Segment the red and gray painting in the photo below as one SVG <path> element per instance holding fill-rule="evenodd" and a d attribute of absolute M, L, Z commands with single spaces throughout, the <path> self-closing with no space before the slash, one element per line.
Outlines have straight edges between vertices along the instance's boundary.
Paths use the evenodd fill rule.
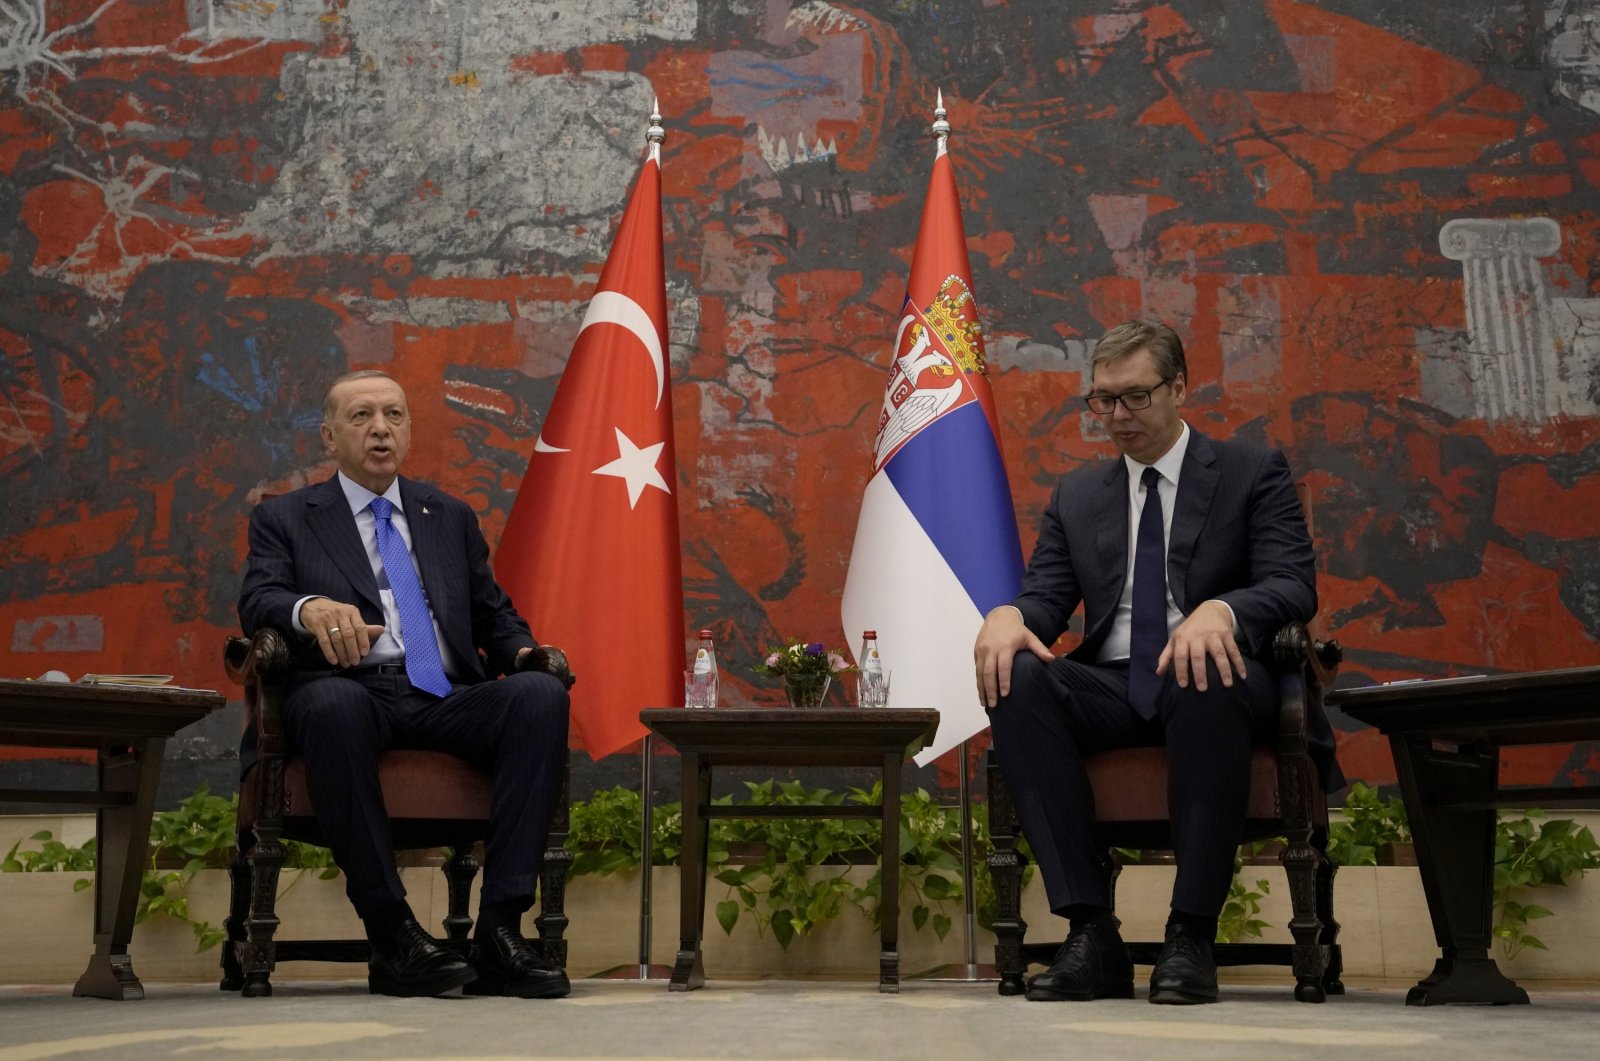
<path fill-rule="evenodd" d="M 636 171 L 653 99 L 667 118 L 663 204 L 689 632 L 716 629 L 732 698 L 775 698 L 749 667 L 781 638 L 850 642 L 837 610 L 933 148 L 927 132 L 935 88 L 943 90 L 1010 479 L 1026 548 L 1053 480 L 1110 449 L 1079 402 L 1093 338 L 1133 314 L 1168 319 L 1188 340 L 1193 427 L 1282 446 L 1307 487 L 1319 556 L 1320 628 L 1346 647 L 1345 683 L 1600 663 L 1600 104 L 1599 0 L 1415 2 L 924 0 L 474 0 L 3 0 L 0 4 L 0 621 L 5 673 L 170 672 L 186 685 L 225 688 L 218 644 L 232 630 L 246 513 L 258 497 L 330 474 L 315 432 L 327 381 L 350 368 L 383 367 L 408 388 L 419 435 L 407 470 L 470 499 L 496 541 Z M 1508 781 L 1600 781 L 1600 750 L 1583 745 L 1507 754 Z M 1338 717 L 1346 771 L 1375 783 L 1394 779 L 1384 742 Z M 232 734 L 221 724 L 185 744 L 192 759 L 225 763 Z"/>

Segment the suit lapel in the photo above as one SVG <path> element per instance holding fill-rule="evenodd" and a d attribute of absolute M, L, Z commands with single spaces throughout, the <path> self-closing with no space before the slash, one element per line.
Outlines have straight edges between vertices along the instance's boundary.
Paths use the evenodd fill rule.
<path fill-rule="evenodd" d="M 350 583 L 357 593 L 381 617 L 382 609 L 375 577 L 342 488 L 336 476 L 309 493 L 306 500 L 306 522 L 338 569 Z"/>
<path fill-rule="evenodd" d="M 412 547 L 425 589 L 437 593 L 445 578 L 441 564 L 440 529 L 438 515 L 440 507 L 431 490 L 423 484 L 400 478 L 400 492 L 407 525 L 411 535 Z"/>
<path fill-rule="evenodd" d="M 443 594 L 448 580 L 444 569 L 441 515 L 444 509 L 437 496 L 428 485 L 403 478 L 399 480 L 402 505 L 410 534 L 413 551 L 430 609 L 452 653 L 459 659 L 471 646 L 458 643 L 457 630 L 452 629 Z"/>
<path fill-rule="evenodd" d="M 1168 584 L 1173 590 L 1174 600 L 1181 612 L 1187 614 L 1194 606 L 1188 599 L 1186 580 L 1198 539 L 1210 511 L 1219 480 L 1215 452 L 1208 439 L 1191 429 L 1191 436 L 1178 486 L 1168 547 Z"/>

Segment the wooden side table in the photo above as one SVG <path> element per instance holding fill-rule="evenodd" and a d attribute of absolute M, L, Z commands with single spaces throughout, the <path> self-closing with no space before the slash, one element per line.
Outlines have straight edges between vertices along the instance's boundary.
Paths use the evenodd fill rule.
<path fill-rule="evenodd" d="M 680 943 L 668 990 L 687 991 L 705 986 L 702 951 L 709 819 L 766 817 L 879 818 L 882 826 L 880 919 L 881 939 L 879 990 L 895 994 L 899 985 L 898 931 L 899 823 L 902 763 L 935 735 L 940 713 L 931 709 L 734 709 L 692 710 L 672 708 L 641 710 L 640 721 L 682 753 L 682 834 Z M 713 806 L 710 801 L 714 766 L 865 766 L 882 768 L 882 806 Z"/>
<path fill-rule="evenodd" d="M 1326 701 L 1388 736 L 1417 853 L 1420 871 L 1440 956 L 1430 974 L 1407 992 L 1406 1005 L 1528 1004 L 1527 992 L 1503 975 L 1493 958 L 1493 883 L 1496 807 L 1600 807 L 1600 786 L 1500 787 L 1500 750 L 1505 747 L 1600 739 L 1600 666 L 1525 673 L 1416 681 L 1332 691 Z"/>
<path fill-rule="evenodd" d="M 143 999 L 144 991 L 127 954 L 134 923 L 166 739 L 227 703 L 217 692 L 191 689 L 0 680 L 0 744 L 56 748 L 84 748 L 97 750 L 97 785 L 93 791 L 0 789 L 0 801 L 11 803 L 68 804 L 97 808 L 94 951 L 72 994 L 120 1000 Z"/>

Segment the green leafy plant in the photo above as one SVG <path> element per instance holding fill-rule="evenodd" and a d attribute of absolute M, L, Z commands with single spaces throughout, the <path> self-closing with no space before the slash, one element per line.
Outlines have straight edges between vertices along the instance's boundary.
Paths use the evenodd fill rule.
<path fill-rule="evenodd" d="M 1411 838 L 1403 802 L 1399 797 L 1381 798 L 1376 789 L 1356 781 L 1349 788 L 1344 809 L 1344 820 L 1331 824 L 1329 831 L 1328 855 L 1336 864 L 1348 866 L 1377 865 L 1377 849 L 1387 844 L 1409 843 Z"/>
<path fill-rule="evenodd" d="M 1270 881 L 1257 878 L 1252 889 L 1241 877 L 1244 863 L 1243 849 L 1248 848 L 1252 857 L 1270 844 L 1281 842 L 1274 839 L 1247 843 L 1236 853 L 1234 875 L 1229 892 L 1219 917 L 1216 942 L 1226 943 L 1261 937 L 1268 924 L 1258 917 L 1262 900 L 1270 891 Z"/>
<path fill-rule="evenodd" d="M 1540 939 L 1528 932 L 1529 922 L 1553 916 L 1548 908 L 1513 897 L 1541 885 L 1565 885 L 1570 878 L 1600 867 L 1600 848 L 1589 828 L 1578 826 L 1569 819 L 1549 820 L 1536 827 L 1534 819 L 1543 818 L 1542 811 L 1529 810 L 1524 817 L 1498 820 L 1496 832 L 1493 895 L 1495 915 L 1494 936 L 1500 940 L 1502 951 L 1509 959 L 1527 948 L 1548 949 Z"/>
<path fill-rule="evenodd" d="M 212 795 L 205 785 L 172 810 L 156 812 L 152 819 L 148 865 L 142 875 L 135 923 L 142 923 L 155 916 L 165 916 L 189 925 L 195 936 L 198 951 L 208 950 L 226 938 L 224 929 L 190 915 L 187 889 L 200 869 L 227 867 L 237 852 L 237 795 L 227 798 Z M 42 846 L 36 850 L 20 850 L 20 840 L 0 862 L 0 871 L 13 872 L 56 870 L 87 872 L 95 870 L 95 843 L 92 837 L 83 846 L 69 846 L 55 839 L 50 831 L 42 831 L 29 838 Z M 286 840 L 285 868 L 299 871 L 284 884 L 280 896 L 288 891 L 310 870 L 320 879 L 331 879 L 340 873 L 326 848 Z M 81 891 L 93 885 L 91 876 L 74 882 L 74 891 Z"/>
<path fill-rule="evenodd" d="M 1567 819 L 1542 821 L 1544 812 L 1533 808 L 1514 817 L 1503 813 L 1497 817 L 1493 876 L 1494 934 L 1508 959 L 1527 948 L 1547 949 L 1543 941 L 1528 931 L 1529 923 L 1553 916 L 1548 908 L 1529 900 L 1528 890 L 1544 885 L 1561 885 L 1591 869 L 1600 868 L 1600 850 L 1590 829 Z M 1376 850 L 1384 844 L 1411 842 L 1411 836 L 1402 799 L 1381 799 L 1375 790 L 1358 782 L 1351 786 L 1345 809 L 1347 821 L 1330 827 L 1329 856 L 1340 865 L 1376 865 Z"/>
<path fill-rule="evenodd" d="M 95 841 L 93 837 L 80 846 L 69 846 L 54 838 L 49 830 L 34 833 L 28 840 L 42 844 L 38 850 L 20 850 L 22 841 L 15 842 L 0 863 L 0 872 L 32 872 L 47 871 L 92 872 L 95 862 Z M 93 884 L 92 876 L 75 881 L 74 891 L 82 891 Z"/>
<path fill-rule="evenodd" d="M 717 903 L 714 914 L 725 932 L 731 933 L 741 916 L 750 916 L 760 935 L 769 929 L 782 948 L 823 922 L 838 916 L 847 904 L 863 906 L 876 884 L 859 887 L 847 877 L 852 854 L 863 860 L 875 851 L 868 834 L 876 831 L 871 823 L 863 819 L 735 818 L 712 821 L 712 855 L 719 855 L 708 872 L 728 888 L 727 897 Z M 849 796 L 825 789 L 808 789 L 797 781 L 746 782 L 745 806 L 839 806 L 846 802 L 865 803 L 859 790 Z M 738 848 L 758 849 L 762 857 L 742 864 L 728 864 L 727 851 Z M 732 797 L 719 797 L 714 803 L 731 806 Z"/>
<path fill-rule="evenodd" d="M 566 845 L 573 856 L 568 876 L 594 875 L 603 876 L 637 868 L 643 860 L 639 824 L 643 806 L 642 795 L 637 791 L 619 786 L 612 789 L 597 791 L 590 799 L 575 802 L 571 808 L 569 830 Z M 652 807 L 652 865 L 677 864 L 681 841 L 681 814 L 677 803 Z"/>
<path fill-rule="evenodd" d="M 770 930 L 782 947 L 853 905 L 876 923 L 881 895 L 881 871 L 857 886 L 847 866 L 878 863 L 880 851 L 879 826 L 869 819 L 797 818 L 717 818 L 708 825 L 708 875 L 729 889 L 714 909 L 719 923 L 729 933 L 742 918 L 749 918 L 761 935 Z M 920 790 L 902 795 L 899 842 L 901 854 L 900 891 L 915 928 L 930 927 L 943 939 L 963 898 L 959 849 L 959 809 L 941 806 L 927 791 Z M 570 875 L 604 875 L 640 867 L 639 824 L 643 801 L 637 792 L 619 786 L 574 804 L 567 844 L 574 856 Z M 747 783 L 743 803 L 754 805 L 882 806 L 881 784 L 842 792 L 808 788 L 796 781 Z M 668 865 L 678 861 L 682 816 L 678 802 L 653 807 L 653 865 Z M 975 881 L 976 919 L 982 927 L 991 927 L 998 908 L 989 874 L 979 871 Z M 987 829 L 983 815 L 974 820 L 974 850 L 987 848 Z M 721 797 L 715 802 L 730 806 L 733 797 Z"/>

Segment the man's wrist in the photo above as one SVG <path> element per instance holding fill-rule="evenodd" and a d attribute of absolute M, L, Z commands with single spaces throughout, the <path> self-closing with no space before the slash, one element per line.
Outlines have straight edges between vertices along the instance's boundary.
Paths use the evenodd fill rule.
<path fill-rule="evenodd" d="M 1240 640 L 1242 636 L 1242 631 L 1235 612 L 1228 603 L 1220 598 L 1211 598 L 1212 601 L 1222 606 L 1227 612 L 1230 619 L 1232 634 L 1236 642 Z"/>
<path fill-rule="evenodd" d="M 1026 625 L 1026 619 L 1020 608 L 1013 604 L 1008 603 L 997 606 L 990 611 L 989 616 L 992 617 L 1003 610 L 1009 610 L 1015 613 L 1019 621 Z"/>
<path fill-rule="evenodd" d="M 293 608 L 291 618 L 291 625 L 296 632 L 307 635 L 312 633 L 301 621 L 301 615 L 304 605 L 310 601 L 318 599 L 325 599 L 319 595 L 308 595 L 297 601 Z"/>

